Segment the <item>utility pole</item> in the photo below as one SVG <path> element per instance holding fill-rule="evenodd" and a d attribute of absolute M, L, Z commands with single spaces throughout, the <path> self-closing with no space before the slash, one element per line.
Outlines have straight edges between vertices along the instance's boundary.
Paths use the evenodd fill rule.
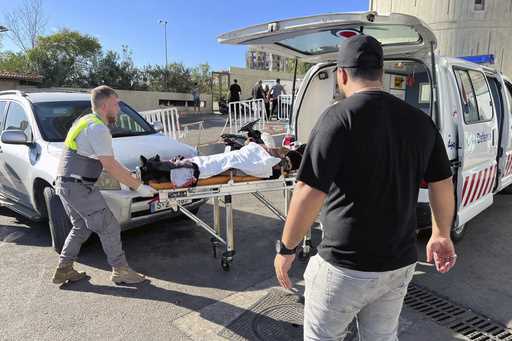
<path fill-rule="evenodd" d="M 159 23 L 164 25 L 164 33 L 165 61 L 165 75 L 164 73 L 165 79 L 165 89 L 168 90 L 168 61 L 167 42 L 167 27 L 168 21 L 161 19 L 160 18 Z"/>

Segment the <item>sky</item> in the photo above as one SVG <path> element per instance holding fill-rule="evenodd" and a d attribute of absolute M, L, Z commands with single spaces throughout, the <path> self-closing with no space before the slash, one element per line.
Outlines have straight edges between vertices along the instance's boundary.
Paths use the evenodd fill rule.
<path fill-rule="evenodd" d="M 143 1 L 113 0 L 42 0 L 45 14 L 47 18 L 46 34 L 50 34 L 66 27 L 96 37 L 100 42 L 104 50 L 110 49 L 118 52 L 122 51 L 122 45 L 127 45 L 132 51 L 135 64 L 139 66 L 150 64 L 165 64 L 164 26 L 158 23 L 160 19 L 167 20 L 168 57 L 169 63 L 181 62 L 190 67 L 203 63 L 208 62 L 214 70 L 227 70 L 231 66 L 245 67 L 245 47 L 218 44 L 216 39 L 218 35 L 236 29 L 281 19 L 327 13 L 358 11 L 368 11 L 369 0 L 284 0 L 280 1 L 214 0 L 147 0 Z M 20 6 L 23 0 L 0 0 L 0 25 L 4 24 L 3 14 Z M 4 50 L 16 50 L 15 46 L 5 36 L 2 40 Z"/>

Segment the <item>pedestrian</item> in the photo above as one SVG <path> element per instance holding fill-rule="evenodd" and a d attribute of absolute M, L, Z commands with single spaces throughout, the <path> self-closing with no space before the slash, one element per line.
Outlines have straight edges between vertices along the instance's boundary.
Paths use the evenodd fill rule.
<path fill-rule="evenodd" d="M 264 92 L 262 84 L 262 80 L 259 80 L 255 85 L 252 91 L 252 95 L 253 99 L 264 99 Z"/>
<path fill-rule="evenodd" d="M 120 225 L 108 207 L 105 200 L 95 184 L 103 169 L 117 180 L 133 189 L 142 197 L 152 197 L 157 193 L 154 189 L 141 183 L 138 179 L 134 178 L 128 170 L 115 159 L 112 144 L 112 136 L 107 125 L 115 124 L 117 116 L 120 110 L 118 94 L 109 86 L 99 86 L 91 91 L 91 99 L 92 113 L 84 116 L 76 120 L 67 134 L 64 144 L 64 148 L 59 162 L 56 181 L 56 191 L 72 224 L 72 228 L 67 237 L 60 255 L 59 264 L 53 277 L 53 282 L 59 284 L 80 280 L 86 276 L 85 272 L 80 273 L 73 269 L 73 264 L 79 253 L 82 243 L 86 241 L 93 232 L 99 236 L 103 249 L 112 268 L 111 280 L 116 283 L 138 283 L 145 280 L 144 276 L 132 270 L 127 263 L 120 236 Z"/>
<path fill-rule="evenodd" d="M 361 340 L 396 340 L 399 317 L 408 285 L 413 276 L 417 259 L 416 240 L 416 208 L 420 182 L 425 179 L 429 184 L 429 195 L 432 212 L 432 235 L 427 246 L 427 261 L 434 262 L 438 272 L 445 273 L 455 265 L 456 257 L 450 235 L 450 231 L 454 216 L 454 199 L 451 168 L 442 138 L 430 117 L 421 111 L 383 90 L 383 52 L 380 43 L 371 36 L 359 35 L 342 41 L 337 58 L 337 81 L 346 98 L 329 106 L 319 119 L 311 134 L 297 177 L 297 181 L 282 237 L 276 244 L 275 272 L 280 283 L 284 288 L 292 288 L 288 272 L 294 260 L 295 249 L 309 229 L 322 206 L 323 237 L 316 255 L 311 258 L 304 274 L 305 284 L 304 340 L 340 340 L 344 338 L 346 328 L 356 316 Z"/>
<path fill-rule="evenodd" d="M 272 87 L 270 92 L 272 100 L 272 116 L 276 116 L 277 118 L 278 114 L 279 96 L 283 94 L 287 94 L 284 88 L 280 83 L 280 78 L 276 79 L 276 84 Z"/>
<path fill-rule="evenodd" d="M 198 112 L 200 108 L 200 90 L 198 84 L 199 83 L 194 83 L 194 86 L 191 92 L 193 101 L 194 109 L 194 111 Z"/>
<path fill-rule="evenodd" d="M 270 89 L 268 84 L 266 84 L 263 91 L 265 107 L 265 116 L 267 120 L 270 120 Z"/>
<path fill-rule="evenodd" d="M 229 102 L 235 102 L 240 101 L 240 97 L 242 90 L 238 83 L 237 79 L 235 79 L 233 84 L 230 85 L 229 92 L 230 92 L 229 97 Z"/>

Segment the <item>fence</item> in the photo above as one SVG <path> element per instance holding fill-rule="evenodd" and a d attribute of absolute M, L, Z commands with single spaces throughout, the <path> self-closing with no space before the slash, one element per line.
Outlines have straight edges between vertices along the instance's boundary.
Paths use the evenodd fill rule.
<path fill-rule="evenodd" d="M 278 119 L 282 121 L 288 121 L 291 115 L 292 105 L 292 95 L 279 95 L 278 98 Z"/>
<path fill-rule="evenodd" d="M 229 125 L 230 133 L 235 133 L 244 125 L 257 119 L 260 119 L 256 126 L 258 130 L 263 130 L 265 126 L 266 122 L 266 113 L 265 104 L 263 99 L 256 99 L 254 100 L 248 100 L 233 102 L 229 102 Z"/>
<path fill-rule="evenodd" d="M 170 137 L 185 143 L 197 146 L 201 144 L 201 135 L 204 130 L 204 121 L 200 121 L 184 124 L 180 124 L 179 119 L 179 114 L 176 108 L 166 108 L 140 112 L 141 115 L 150 123 L 161 122 L 163 126 L 163 133 Z"/>

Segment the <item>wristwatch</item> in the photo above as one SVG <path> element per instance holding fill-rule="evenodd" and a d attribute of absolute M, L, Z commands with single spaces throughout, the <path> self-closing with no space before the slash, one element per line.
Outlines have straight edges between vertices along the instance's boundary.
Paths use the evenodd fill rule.
<path fill-rule="evenodd" d="M 281 240 L 277 240 L 276 243 L 276 253 L 282 255 L 291 255 L 296 253 L 297 247 L 296 247 L 292 249 L 288 249 Z"/>

